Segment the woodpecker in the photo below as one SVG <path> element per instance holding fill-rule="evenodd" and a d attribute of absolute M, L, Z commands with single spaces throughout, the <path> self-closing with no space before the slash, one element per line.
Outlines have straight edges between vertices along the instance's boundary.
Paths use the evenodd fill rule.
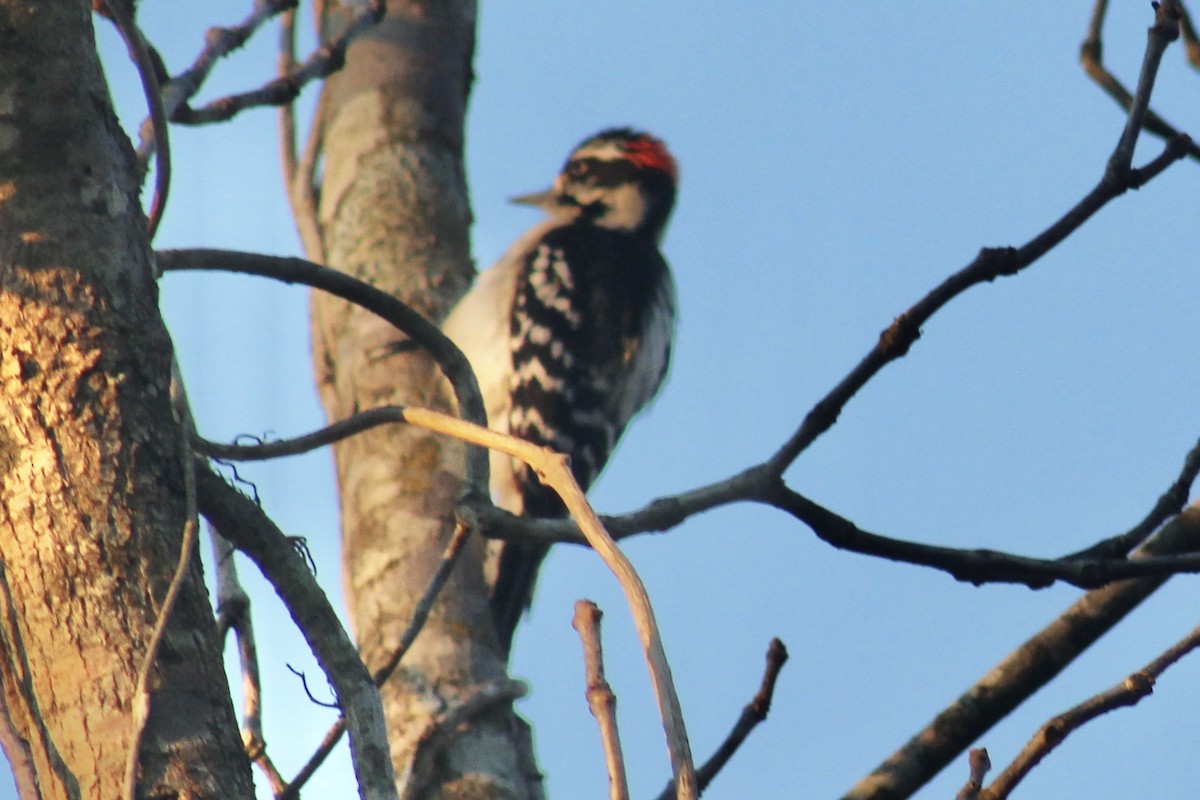
<path fill-rule="evenodd" d="M 549 217 L 523 234 L 494 266 L 482 273 L 447 318 L 442 328 L 467 356 L 478 379 L 491 427 L 568 455 L 575 478 L 585 491 L 597 477 L 629 421 L 653 399 L 663 382 L 668 366 L 674 329 L 675 293 L 671 271 L 659 248 L 676 196 L 678 172 L 675 160 L 661 140 L 632 128 L 611 128 L 586 139 L 572 151 L 550 189 L 511 200 L 543 209 Z M 517 622 L 529 605 L 537 571 L 548 547 L 520 542 L 493 542 L 489 561 L 495 571 L 491 604 L 501 646 L 508 653 Z M 513 513 L 536 517 L 563 517 L 567 512 L 558 497 L 523 463 L 493 451 L 490 458 L 492 495 L 497 505 Z"/>

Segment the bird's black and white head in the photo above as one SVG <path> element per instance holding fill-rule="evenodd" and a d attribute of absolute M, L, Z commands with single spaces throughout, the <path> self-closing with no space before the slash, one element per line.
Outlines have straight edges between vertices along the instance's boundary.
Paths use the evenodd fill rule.
<path fill-rule="evenodd" d="M 581 218 L 602 227 L 646 234 L 660 240 L 674 203 L 678 180 L 678 170 L 675 160 L 661 140 L 647 133 L 628 128 L 612 128 L 591 136 L 573 150 L 551 188 L 544 192 L 513 198 L 514 202 L 539 206 L 555 217 Z"/>

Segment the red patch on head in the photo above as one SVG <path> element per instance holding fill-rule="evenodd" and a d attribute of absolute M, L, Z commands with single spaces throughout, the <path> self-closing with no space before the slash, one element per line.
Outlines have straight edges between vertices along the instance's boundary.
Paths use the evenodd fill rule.
<path fill-rule="evenodd" d="M 678 180 L 678 168 L 675 160 L 662 141 L 651 136 L 644 135 L 638 138 L 633 139 L 623 144 L 629 159 L 640 168 L 647 169 L 654 169 L 665 173 L 670 176 L 672 180 Z"/>

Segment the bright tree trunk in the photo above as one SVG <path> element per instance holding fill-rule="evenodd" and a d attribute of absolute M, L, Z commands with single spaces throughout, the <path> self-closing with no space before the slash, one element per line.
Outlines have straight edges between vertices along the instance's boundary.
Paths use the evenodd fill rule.
<path fill-rule="evenodd" d="M 125 766 L 133 736 L 138 672 L 179 556 L 185 519 L 182 446 L 169 401 L 171 345 L 159 314 L 145 219 L 139 207 L 132 152 L 112 113 L 95 49 L 90 2 L 0 0 L 0 676 L 4 712 L 0 735 L 24 798 L 115 798 L 123 796 Z M 150 682 L 150 715 L 142 742 L 139 797 L 250 798 L 252 789 L 230 704 L 220 654 L 198 559 L 193 559 Z"/>

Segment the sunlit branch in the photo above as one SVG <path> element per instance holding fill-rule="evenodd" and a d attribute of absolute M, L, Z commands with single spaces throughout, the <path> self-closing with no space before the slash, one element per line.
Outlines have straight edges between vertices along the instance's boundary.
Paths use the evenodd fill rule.
<path fill-rule="evenodd" d="M 572 626 L 578 633 L 583 650 L 585 670 L 585 695 L 589 709 L 596 721 L 599 729 L 609 782 L 609 800 L 628 800 L 629 793 L 616 716 L 616 697 L 605 678 L 600 631 L 600 622 L 603 615 L 597 604 L 587 600 L 578 600 L 575 604 L 575 611 Z"/>

